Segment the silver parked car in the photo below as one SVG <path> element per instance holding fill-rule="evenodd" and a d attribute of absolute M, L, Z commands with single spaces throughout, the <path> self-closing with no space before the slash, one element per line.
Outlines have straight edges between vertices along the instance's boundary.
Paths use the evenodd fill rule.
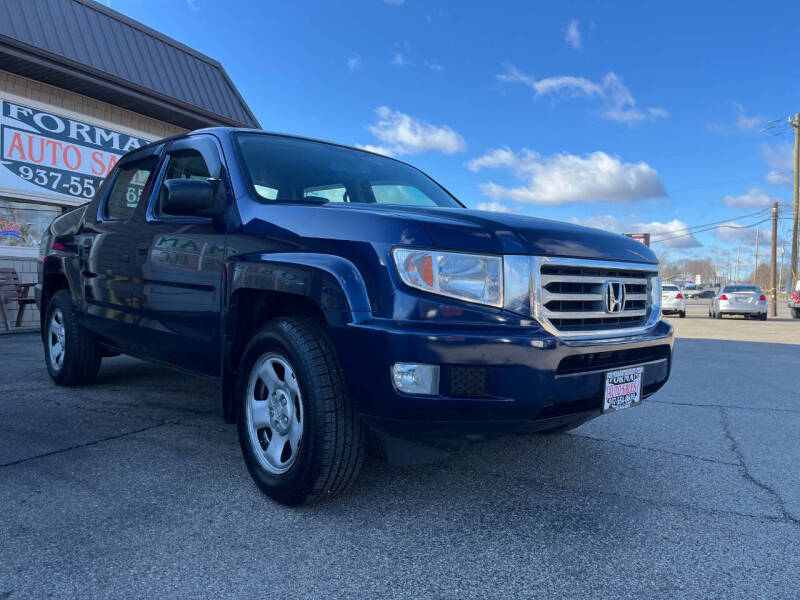
<path fill-rule="evenodd" d="M 662 284 L 661 295 L 662 314 L 678 314 L 680 318 L 685 318 L 686 314 L 685 298 L 682 291 L 676 285 L 670 284 Z"/>
<path fill-rule="evenodd" d="M 741 315 L 747 318 L 753 318 L 763 320 L 767 320 L 767 298 L 760 288 L 754 285 L 731 284 L 722 287 L 718 295 L 713 298 L 709 307 L 709 318 L 720 318 L 724 315 Z"/>

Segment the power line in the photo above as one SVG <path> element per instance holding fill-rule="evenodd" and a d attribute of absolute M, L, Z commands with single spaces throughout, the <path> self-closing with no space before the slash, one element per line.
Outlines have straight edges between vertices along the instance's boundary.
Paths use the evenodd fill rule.
<path fill-rule="evenodd" d="M 695 234 L 722 228 L 739 229 L 746 229 L 751 228 L 771 220 L 771 216 L 760 221 L 747 225 L 722 224 L 713 226 L 698 230 L 666 237 L 663 237 L 655 240 L 651 240 L 651 243 L 660 243 L 669 240 L 692 236 Z"/>
<path fill-rule="evenodd" d="M 730 218 L 722 220 L 696 225 L 686 227 L 686 231 L 691 232 L 695 230 L 699 230 L 707 227 L 719 224 L 727 224 L 731 222 Z M 766 207 L 756 211 L 742 215 L 738 215 L 736 218 L 743 219 L 760 216 L 766 213 L 770 208 Z M 658 237 L 658 233 L 653 237 Z M 663 236 L 668 234 L 659 234 Z"/>

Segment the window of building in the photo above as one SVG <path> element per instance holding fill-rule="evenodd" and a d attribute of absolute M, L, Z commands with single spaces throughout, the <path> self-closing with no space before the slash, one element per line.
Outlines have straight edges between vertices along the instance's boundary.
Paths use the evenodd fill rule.
<path fill-rule="evenodd" d="M 22 202 L 18 202 L 7 200 L 0 200 L 0 252 L 21 255 L 36 255 L 43 235 L 49 225 L 54 218 L 61 214 L 61 207 Z"/>

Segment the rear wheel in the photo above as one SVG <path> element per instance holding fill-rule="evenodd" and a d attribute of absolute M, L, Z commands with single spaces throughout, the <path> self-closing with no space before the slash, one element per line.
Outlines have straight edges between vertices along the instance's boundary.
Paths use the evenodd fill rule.
<path fill-rule="evenodd" d="M 679 314 L 680 319 L 681 318 L 685 318 L 686 317 L 686 313 L 685 311 L 681 311 Z"/>
<path fill-rule="evenodd" d="M 718 319 L 722 319 L 723 315 L 721 312 L 717 311 L 715 314 L 715 318 Z"/>
<path fill-rule="evenodd" d="M 69 291 L 60 289 L 52 296 L 47 308 L 43 343 L 48 371 L 55 384 L 63 386 L 74 386 L 89 382 L 96 376 L 101 364 L 102 352 L 92 335 L 78 323 Z"/>
<path fill-rule="evenodd" d="M 366 429 L 345 391 L 340 369 L 331 343 L 325 331 L 313 318 L 293 318 L 275 319 L 256 333 L 244 351 L 238 381 L 238 428 L 241 447 L 249 473 L 263 493 L 278 502 L 291 506 L 316 502 L 347 491 L 356 479 L 362 465 L 366 444 Z"/>
<path fill-rule="evenodd" d="M 791 317 L 795 319 L 800 319 L 800 308 L 792 308 L 791 311 Z"/>

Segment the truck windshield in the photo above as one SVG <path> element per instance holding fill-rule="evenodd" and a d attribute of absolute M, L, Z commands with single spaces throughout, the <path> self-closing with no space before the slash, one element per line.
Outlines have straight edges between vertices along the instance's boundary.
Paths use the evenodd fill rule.
<path fill-rule="evenodd" d="M 235 136 L 241 166 L 251 185 L 254 199 L 267 203 L 364 203 L 394 205 L 461 207 L 460 203 L 440 186 L 419 170 L 395 160 L 370 153 L 319 142 L 259 133 L 240 133 Z"/>

